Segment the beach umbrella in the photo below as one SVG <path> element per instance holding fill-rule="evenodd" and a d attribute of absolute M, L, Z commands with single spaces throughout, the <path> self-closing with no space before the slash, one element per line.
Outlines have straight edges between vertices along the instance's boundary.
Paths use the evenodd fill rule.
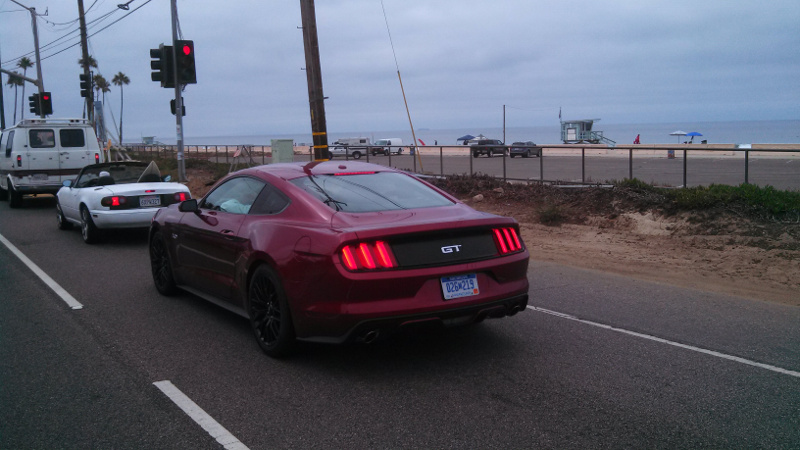
<path fill-rule="evenodd" d="M 681 130 L 677 130 L 669 134 L 672 136 L 686 136 L 687 132 Z M 681 139 L 679 137 L 679 144 Z"/>
<path fill-rule="evenodd" d="M 467 134 L 457 139 L 457 141 L 465 141 L 470 140 L 476 138 L 472 135 Z"/>
<path fill-rule="evenodd" d="M 692 141 L 695 136 L 703 136 L 701 133 L 692 131 L 694 132 L 692 132 L 686 133 L 686 136 L 690 136 Z"/>

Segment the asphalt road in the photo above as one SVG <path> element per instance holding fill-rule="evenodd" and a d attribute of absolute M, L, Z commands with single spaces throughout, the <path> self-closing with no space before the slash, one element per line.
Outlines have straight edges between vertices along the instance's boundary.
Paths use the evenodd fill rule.
<path fill-rule="evenodd" d="M 152 383 L 169 381 L 230 433 L 220 438 L 232 448 L 739 448 L 800 448 L 800 309 L 535 262 L 530 265 L 531 309 L 513 317 L 459 329 L 405 334 L 371 346 L 303 345 L 296 357 L 278 362 L 260 353 L 245 320 L 188 294 L 166 299 L 157 293 L 150 280 L 145 232 L 110 233 L 99 246 L 84 245 L 77 230 L 57 231 L 52 197 L 25 200 L 25 209 L 9 210 L 7 202 L 0 203 L 0 233 L 84 307 L 72 310 L 3 244 L 0 248 L 0 449 L 89 448 L 223 448 Z"/>

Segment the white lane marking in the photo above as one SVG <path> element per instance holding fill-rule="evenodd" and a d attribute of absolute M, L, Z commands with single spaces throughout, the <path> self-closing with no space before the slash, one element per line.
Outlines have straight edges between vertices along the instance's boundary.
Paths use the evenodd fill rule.
<path fill-rule="evenodd" d="M 218 442 L 223 445 L 225 449 L 232 450 L 249 450 L 249 448 L 242 443 L 227 430 L 195 403 L 168 380 L 152 383 L 157 387 L 191 418 L 207 432 L 212 437 Z"/>
<path fill-rule="evenodd" d="M 540 312 L 566 319 L 629 335 L 646 339 L 665 344 L 709 355 L 744 364 L 799 378 L 800 378 L 800 372 L 786 369 L 722 353 L 715 351 L 680 343 L 649 335 L 607 325 L 579 318 L 571 315 L 529 305 L 527 308 Z"/>
<path fill-rule="evenodd" d="M 80 303 L 33 262 L 10 242 L 4 236 L 0 235 L 0 241 L 15 255 L 36 275 L 62 299 L 72 309 L 82 309 L 83 305 Z"/>

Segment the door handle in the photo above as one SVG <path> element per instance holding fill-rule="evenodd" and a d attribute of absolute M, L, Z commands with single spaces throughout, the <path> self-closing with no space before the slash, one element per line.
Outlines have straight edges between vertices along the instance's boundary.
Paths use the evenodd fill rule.
<path fill-rule="evenodd" d="M 233 230 L 225 229 L 220 231 L 220 233 L 228 239 L 232 239 L 235 238 L 235 234 Z"/>

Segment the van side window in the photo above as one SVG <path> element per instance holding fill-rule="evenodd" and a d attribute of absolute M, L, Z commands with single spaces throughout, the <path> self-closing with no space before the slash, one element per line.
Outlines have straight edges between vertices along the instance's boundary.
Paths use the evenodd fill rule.
<path fill-rule="evenodd" d="M 29 131 L 29 140 L 31 148 L 50 148 L 55 147 L 55 135 L 54 130 L 50 129 L 33 129 Z"/>
<path fill-rule="evenodd" d="M 60 142 L 62 147 L 81 147 L 79 148 L 85 147 L 84 129 L 61 129 L 59 132 Z"/>
<path fill-rule="evenodd" d="M 5 155 L 7 158 L 11 157 L 11 154 L 13 146 L 13 140 L 15 131 L 10 131 L 8 134 L 8 139 L 6 142 Z"/>

